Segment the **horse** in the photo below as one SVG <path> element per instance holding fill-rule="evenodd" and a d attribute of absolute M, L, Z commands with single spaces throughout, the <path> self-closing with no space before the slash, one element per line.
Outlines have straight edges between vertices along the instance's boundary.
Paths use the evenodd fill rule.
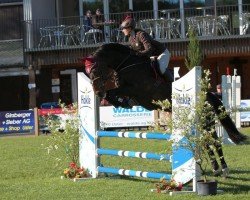
<path fill-rule="evenodd" d="M 86 73 L 92 81 L 93 88 L 96 95 L 107 100 L 116 107 L 119 106 L 126 108 L 135 105 L 140 105 L 149 110 L 154 110 L 161 109 L 160 106 L 152 102 L 153 100 L 158 101 L 158 100 L 162 101 L 167 99 L 171 103 L 172 91 L 172 81 L 163 79 L 152 66 L 150 58 L 146 57 L 140 57 L 135 55 L 128 46 L 116 43 L 109 43 L 101 46 L 91 55 L 90 60 L 87 65 L 85 64 Z M 246 136 L 239 132 L 229 115 L 227 115 L 223 118 L 219 120 L 227 132 L 230 138 L 234 143 L 238 144 L 246 140 Z M 206 99 L 213 108 L 216 115 L 220 115 L 222 111 L 223 105 L 220 99 L 214 94 L 208 91 Z M 227 165 L 224 158 L 221 144 L 216 143 L 214 145 L 220 158 L 222 169 L 227 170 Z M 213 150 L 207 147 L 213 169 L 215 173 L 219 174 L 218 171 L 219 166 L 216 160 Z M 218 137 L 215 131 L 212 135 L 216 140 Z M 212 122 L 208 127 L 208 128 L 214 125 Z M 89 60 L 86 57 L 83 61 Z"/>

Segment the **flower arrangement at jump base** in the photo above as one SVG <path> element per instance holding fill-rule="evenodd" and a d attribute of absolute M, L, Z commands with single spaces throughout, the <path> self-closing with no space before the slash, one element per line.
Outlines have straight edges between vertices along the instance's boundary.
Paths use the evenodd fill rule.
<path fill-rule="evenodd" d="M 183 187 L 183 185 L 181 183 L 177 182 L 173 179 L 172 179 L 169 181 L 165 180 L 167 179 L 162 178 L 159 182 L 155 184 L 157 192 L 159 193 L 163 192 L 174 191 L 181 191 Z"/>
<path fill-rule="evenodd" d="M 70 163 L 68 168 L 64 169 L 64 172 L 63 173 L 65 178 L 71 178 L 69 179 L 80 178 L 85 178 L 90 177 L 90 175 L 88 171 L 88 170 L 85 169 L 78 166 L 77 165 L 76 163 L 72 162 Z"/>

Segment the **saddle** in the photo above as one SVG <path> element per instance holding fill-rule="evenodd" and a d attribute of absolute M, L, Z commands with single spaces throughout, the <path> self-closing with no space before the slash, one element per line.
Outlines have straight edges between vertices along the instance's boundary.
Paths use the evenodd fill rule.
<path fill-rule="evenodd" d="M 150 57 L 151 63 L 151 68 L 153 75 L 156 80 L 160 80 L 158 79 L 162 80 L 164 79 L 163 75 L 161 73 L 159 63 L 156 56 L 152 57 Z"/>
<path fill-rule="evenodd" d="M 173 71 L 167 68 L 164 74 L 161 73 L 160 68 L 159 61 L 158 63 L 157 57 L 153 56 L 155 57 L 150 57 L 151 61 L 151 68 L 153 72 L 155 79 L 158 80 L 168 82 L 173 82 L 174 80 L 174 78 Z"/>

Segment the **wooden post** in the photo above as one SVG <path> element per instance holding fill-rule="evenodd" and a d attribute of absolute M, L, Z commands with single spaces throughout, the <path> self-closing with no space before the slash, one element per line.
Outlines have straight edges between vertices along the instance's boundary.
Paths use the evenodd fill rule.
<path fill-rule="evenodd" d="M 36 89 L 35 74 L 35 70 L 34 66 L 31 65 L 28 67 L 29 71 L 29 82 L 28 86 L 29 90 L 29 108 L 32 109 L 36 107 Z"/>
<path fill-rule="evenodd" d="M 35 129 L 34 127 L 35 133 L 36 134 L 34 135 L 39 136 L 39 120 L 38 113 L 38 109 L 36 106 L 34 109 L 34 121 Z"/>

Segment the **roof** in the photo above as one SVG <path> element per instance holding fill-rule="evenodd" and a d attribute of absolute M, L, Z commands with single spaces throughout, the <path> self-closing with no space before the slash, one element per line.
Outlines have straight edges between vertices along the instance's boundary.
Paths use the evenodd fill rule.
<path fill-rule="evenodd" d="M 23 41 L 21 40 L 6 40 L 4 41 L 0 41 L 0 68 L 2 68 L 6 66 L 13 66 L 22 65 L 24 64 L 23 53 Z"/>

